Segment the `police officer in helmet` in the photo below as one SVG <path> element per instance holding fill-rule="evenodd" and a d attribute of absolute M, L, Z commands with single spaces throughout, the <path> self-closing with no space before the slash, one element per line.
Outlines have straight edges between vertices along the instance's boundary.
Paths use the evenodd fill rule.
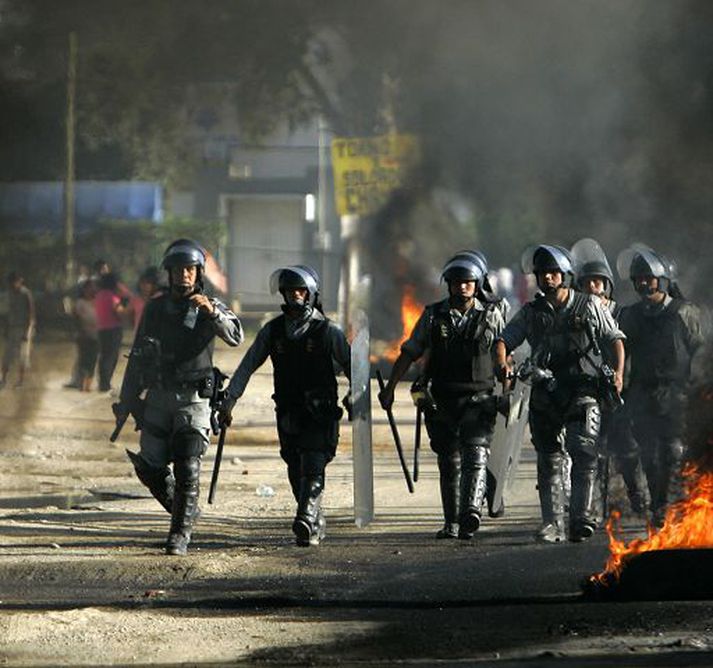
<path fill-rule="evenodd" d="M 496 417 L 496 407 L 493 394 L 495 382 L 491 347 L 504 326 L 503 311 L 495 297 L 486 299 L 482 290 L 487 274 L 487 266 L 481 252 L 463 251 L 448 259 L 442 271 L 442 278 L 448 286 L 448 297 L 425 308 L 395 363 L 386 386 L 379 396 L 382 407 L 387 408 L 393 404 L 395 386 L 414 361 L 425 355 L 427 360 L 423 383 L 432 393 L 433 403 L 424 405 L 424 416 L 432 450 L 437 454 L 444 525 L 435 536 L 439 539 L 471 539 L 481 525 L 482 507 L 486 494 L 486 469 Z"/>
<path fill-rule="evenodd" d="M 630 279 L 640 298 L 638 302 L 624 309 L 620 321 L 627 338 L 627 353 L 632 362 L 627 397 L 627 410 L 631 420 L 651 498 L 651 509 L 655 524 L 663 523 L 667 506 L 679 497 L 681 482 L 680 471 L 684 455 L 682 438 L 685 394 L 690 380 L 692 360 L 704 341 L 700 312 L 697 306 L 684 298 L 676 282 L 675 266 L 665 256 L 642 244 L 636 244 L 621 252 L 617 260 L 617 268 L 621 277 Z"/>
<path fill-rule="evenodd" d="M 533 385 L 530 402 L 530 424 L 533 443 L 537 452 L 538 487 L 543 523 L 536 536 L 542 542 L 559 542 L 565 539 L 562 430 L 565 434 L 564 445 L 572 460 L 570 511 L 570 540 L 577 542 L 591 538 L 595 528 L 594 496 L 597 467 L 597 440 L 599 436 L 601 416 L 598 376 L 601 359 L 597 359 L 592 348 L 609 349 L 616 362 L 616 387 L 621 391 L 624 363 L 623 335 L 597 297 L 580 293 L 572 288 L 574 269 L 570 253 L 563 247 L 544 244 L 527 248 L 522 257 L 522 268 L 525 273 L 535 273 L 540 293 L 514 316 L 496 343 L 497 364 L 503 385 L 507 388 L 512 371 L 508 361 L 509 354 L 527 340 L 532 349 Z"/>
<path fill-rule="evenodd" d="M 171 515 L 171 526 L 166 548 L 167 555 L 186 555 L 198 509 L 200 463 L 209 442 L 211 399 L 215 395 L 216 381 L 213 366 L 213 350 L 216 336 L 231 346 L 237 346 L 244 338 L 239 320 L 223 303 L 204 294 L 203 277 L 206 258 L 204 249 L 193 240 L 179 239 L 170 244 L 164 254 L 162 266 L 168 273 L 169 287 L 148 301 L 139 324 L 122 385 L 119 403 L 113 407 L 118 421 L 131 412 L 141 430 L 139 454 L 128 452 L 138 477 L 158 501 Z"/>
<path fill-rule="evenodd" d="M 274 396 L 281 457 L 287 465 L 288 477 L 297 506 L 292 528 L 298 546 L 317 546 L 325 536 L 325 522 L 322 506 L 326 466 L 335 456 L 339 433 L 339 420 L 343 412 L 339 406 L 335 365 L 341 368 L 348 378 L 351 373 L 350 347 L 342 331 L 323 314 L 319 298 L 319 276 L 313 268 L 305 265 L 293 265 L 277 269 L 270 278 L 271 292 L 283 295 L 282 314 L 269 322 L 260 330 L 231 379 L 222 411 L 222 419 L 230 421 L 235 404 L 243 394 L 252 374 L 270 357 L 273 366 Z"/>
<path fill-rule="evenodd" d="M 625 484 L 631 508 L 635 514 L 642 516 L 646 514 L 646 496 L 638 463 L 638 447 L 633 435 L 630 417 L 624 409 L 608 410 L 603 411 L 599 448 L 600 454 L 604 457 L 614 457 Z M 582 292 L 598 296 L 604 307 L 608 309 L 615 322 L 619 325 L 622 312 L 625 308 L 614 299 L 614 275 L 603 249 L 594 239 L 583 238 L 572 246 L 572 255 L 575 261 L 577 286 Z M 608 462 L 600 458 L 602 466 L 599 474 L 605 477 L 604 484 L 608 486 Z M 623 396 L 625 397 L 627 377 L 625 372 Z M 614 364 L 616 360 L 609 359 L 609 363 Z"/>

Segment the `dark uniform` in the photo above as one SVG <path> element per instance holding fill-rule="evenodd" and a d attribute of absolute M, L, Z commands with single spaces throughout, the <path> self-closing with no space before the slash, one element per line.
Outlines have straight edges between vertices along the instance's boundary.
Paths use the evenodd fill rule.
<path fill-rule="evenodd" d="M 685 396 L 691 373 L 691 361 L 696 351 L 703 342 L 699 309 L 685 300 L 667 295 L 662 304 L 650 304 L 642 301 L 624 310 L 621 320 L 621 326 L 627 337 L 627 350 L 631 360 L 631 369 L 626 397 L 628 414 L 632 423 L 634 436 L 639 446 L 641 461 L 647 479 L 654 519 L 661 522 L 667 505 L 680 496 L 680 471 L 685 448 L 682 439 Z"/>
<path fill-rule="evenodd" d="M 480 525 L 482 505 L 487 491 L 487 465 L 497 412 L 494 394 L 495 379 L 492 356 L 492 345 L 504 326 L 503 310 L 500 301 L 488 301 L 482 288 L 485 283 L 487 267 L 481 253 L 465 251 L 451 258 L 444 267 L 442 277 L 449 285 L 451 297 L 427 306 L 417 322 L 409 338 L 400 348 L 411 362 L 425 356 L 426 362 L 423 384 L 429 388 L 434 402 L 424 402 L 422 407 L 431 447 L 437 456 L 444 526 L 437 534 L 438 538 L 471 538 Z M 457 309 L 452 300 L 456 298 L 450 285 L 471 280 L 479 289 L 467 305 Z"/>
<path fill-rule="evenodd" d="M 602 407 L 602 426 L 598 444 L 599 458 L 599 475 L 602 517 L 608 513 L 608 491 L 610 472 L 610 460 L 614 457 L 624 480 L 632 509 L 637 514 L 645 514 L 646 501 L 638 465 L 638 451 L 632 432 L 630 418 L 619 404 L 609 406 L 605 403 Z M 590 238 L 582 238 L 574 244 L 571 251 L 575 264 L 575 270 L 578 288 L 583 292 L 595 294 L 601 297 L 617 326 L 623 307 L 611 298 L 614 292 L 614 275 L 604 252 L 598 242 Z M 604 354 L 605 362 L 613 369 L 616 365 L 616 360 L 605 349 Z"/>
<path fill-rule="evenodd" d="M 339 434 L 339 420 L 343 414 L 338 402 L 335 362 L 349 378 L 351 371 L 350 348 L 342 331 L 317 308 L 318 281 L 316 272 L 307 266 L 284 267 L 279 289 L 284 294 L 292 287 L 306 287 L 311 295 L 310 302 L 297 309 L 291 309 L 287 303 L 283 314 L 267 323 L 258 333 L 232 378 L 227 391 L 228 401 L 232 404 L 242 396 L 251 376 L 269 357 L 273 365 L 274 395 L 281 458 L 287 463 L 289 481 L 298 506 L 293 528 L 299 545 L 317 545 L 325 535 L 325 525 L 321 504 L 325 481 L 325 467 L 335 456 Z"/>
<path fill-rule="evenodd" d="M 438 459 L 441 495 L 445 524 L 444 533 L 455 533 L 455 525 L 460 525 L 459 534 L 461 538 L 471 537 L 473 528 L 467 529 L 466 516 L 470 514 L 480 517 L 482 504 L 486 493 L 486 467 L 497 414 L 493 393 L 495 381 L 491 351 L 492 344 L 504 327 L 503 315 L 496 305 L 473 300 L 473 306 L 464 313 L 450 306 L 449 299 L 426 306 L 409 339 L 402 346 L 402 351 L 415 360 L 426 354 L 425 380 L 430 383 L 435 407 L 424 406 L 424 416 L 431 447 Z"/>
<path fill-rule="evenodd" d="M 140 451 L 138 455 L 128 452 L 138 477 L 160 503 L 172 516 L 170 533 L 166 549 L 169 554 L 185 554 L 197 512 L 201 458 L 209 443 L 211 407 L 216 381 L 213 368 L 213 350 L 216 335 L 231 346 L 237 346 L 243 339 L 242 328 L 236 316 L 220 301 L 210 298 L 214 310 L 211 315 L 193 305 L 189 298 L 195 291 L 180 298 L 169 290 L 158 294 L 146 304 L 130 356 L 121 390 L 120 404 L 132 412 L 141 428 Z M 164 267 L 169 268 L 187 263 L 203 268 L 205 261 L 204 250 L 194 242 L 180 240 L 169 247 L 164 258 Z M 147 390 L 144 401 L 139 398 L 143 390 Z M 201 291 L 200 280 L 196 290 Z"/>
<path fill-rule="evenodd" d="M 627 354 L 630 360 L 627 395 L 627 413 L 631 421 L 651 497 L 651 509 L 654 521 L 660 525 L 663 521 L 667 505 L 679 497 L 681 481 L 680 471 L 684 455 L 682 436 L 685 394 L 690 380 L 692 359 L 704 340 L 699 309 L 683 298 L 675 282 L 675 266 L 664 256 L 640 244 L 620 252 L 617 265 L 620 276 L 631 280 L 642 300 L 623 310 L 620 321 L 627 338 Z"/>
<path fill-rule="evenodd" d="M 603 454 L 613 459 L 619 472 L 622 476 L 632 512 L 643 517 L 647 509 L 647 499 L 640 470 L 638 445 L 634 437 L 630 415 L 627 409 L 629 373 L 625 371 L 623 396 L 624 406 L 616 411 L 607 410 L 603 411 L 602 432 L 600 439 L 600 449 Z M 622 314 L 627 308 L 611 299 L 606 305 L 618 327 L 622 329 L 621 322 Z"/>
<path fill-rule="evenodd" d="M 529 419 L 533 445 L 537 453 L 538 488 L 543 522 L 539 537 L 548 542 L 558 542 L 564 538 L 564 494 L 562 433 L 564 429 L 564 447 L 571 458 L 570 539 L 577 541 L 590 537 L 596 525 L 594 503 L 597 466 L 597 442 L 601 426 L 599 371 L 602 360 L 594 354 L 591 338 L 596 338 L 598 347 L 603 348 L 624 337 L 598 298 L 569 289 L 567 302 L 556 310 L 542 294 L 524 305 L 506 327 L 500 338 L 509 354 L 527 340 L 532 350 L 532 364 L 541 372 L 539 380 L 534 381 L 531 395 Z M 553 266 L 543 260 L 543 268 L 538 268 L 535 254 L 535 266 L 526 271 L 557 271 L 564 276 L 573 273 L 568 251 L 559 247 L 541 246 L 542 256 L 551 261 Z"/>

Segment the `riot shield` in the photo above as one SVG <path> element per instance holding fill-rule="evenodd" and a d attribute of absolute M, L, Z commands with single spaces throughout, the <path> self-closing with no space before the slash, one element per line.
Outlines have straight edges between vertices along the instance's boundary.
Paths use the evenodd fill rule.
<path fill-rule="evenodd" d="M 638 257 L 646 269 L 646 273 L 653 276 L 667 278 L 671 280 L 676 279 L 676 265 L 664 256 L 644 244 L 637 242 L 620 252 L 617 258 L 617 270 L 621 278 L 625 280 L 632 278 L 631 271 L 631 267 L 634 260 Z"/>
<path fill-rule="evenodd" d="M 354 494 L 354 515 L 356 525 L 361 528 L 369 524 L 374 515 L 371 402 L 370 379 L 369 325 L 366 313 L 359 310 L 354 313 L 352 325 L 354 334 L 351 346 L 351 389 L 353 406 L 352 437 Z"/>
<path fill-rule="evenodd" d="M 573 258 L 575 275 L 577 281 L 586 276 L 601 276 L 607 278 L 612 285 L 614 281 L 614 276 L 604 251 L 596 240 L 589 238 L 583 238 L 576 242 L 571 249 L 571 254 Z"/>
<path fill-rule="evenodd" d="M 519 461 L 520 453 L 528 421 L 530 386 L 522 382 L 516 381 L 511 391 L 510 409 L 508 417 L 498 416 L 490 450 L 490 454 L 487 466 L 488 474 L 488 506 L 491 514 L 497 513 L 503 506 L 503 497 L 505 490 L 512 486 Z"/>

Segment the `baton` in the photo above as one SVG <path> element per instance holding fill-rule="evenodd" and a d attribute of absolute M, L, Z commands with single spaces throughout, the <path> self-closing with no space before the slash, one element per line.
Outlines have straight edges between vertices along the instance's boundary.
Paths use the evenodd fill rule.
<path fill-rule="evenodd" d="M 215 495 L 222 457 L 227 428 L 227 424 L 225 423 L 221 425 L 219 438 L 215 458 L 210 487 L 208 499 L 208 504 L 213 504 Z"/>
<path fill-rule="evenodd" d="M 414 448 L 413 482 L 417 482 L 419 478 L 419 457 L 421 442 L 421 432 L 423 412 L 421 408 L 417 406 L 416 417 L 415 437 Z"/>
<path fill-rule="evenodd" d="M 118 402 L 112 405 L 112 410 L 114 413 L 116 422 L 115 427 L 109 438 L 110 442 L 113 443 L 117 440 L 130 414 L 131 413 L 119 413 L 117 409 L 120 405 Z"/>
<path fill-rule="evenodd" d="M 112 433 L 109 438 L 110 442 L 114 443 L 118 438 L 127 419 L 128 415 L 117 422 L 115 427 Z"/>
<path fill-rule="evenodd" d="M 410 493 L 414 493 L 414 488 L 412 479 L 405 460 L 401 441 L 396 423 L 391 408 L 385 410 L 390 426 L 403 473 Z M 376 377 L 381 391 L 383 391 L 385 387 L 384 380 L 380 370 L 376 369 Z"/>

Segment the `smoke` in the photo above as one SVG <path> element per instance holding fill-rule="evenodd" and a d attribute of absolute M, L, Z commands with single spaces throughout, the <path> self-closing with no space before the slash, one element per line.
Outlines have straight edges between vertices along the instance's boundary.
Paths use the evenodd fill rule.
<path fill-rule="evenodd" d="M 685 293 L 698 300 L 708 298 L 707 283 L 713 276 L 702 251 L 713 239 L 708 219 L 713 201 L 713 184 L 709 177 L 713 163 L 713 49 L 709 37 L 713 22 L 713 6 L 694 0 L 676 2 L 543 0 L 537 3 L 517 0 L 506 2 L 409 3 L 409 13 L 385 28 L 399 54 L 385 65 L 399 82 L 396 119 L 399 130 L 416 132 L 422 139 L 428 177 L 415 183 L 413 201 L 433 203 L 432 189 L 446 189 L 467 200 L 473 212 L 472 226 L 435 224 L 425 236 L 404 221 L 405 206 L 392 219 L 393 202 L 381 213 L 378 234 L 370 239 L 373 248 L 391 235 L 415 242 L 420 256 L 439 257 L 432 266 L 440 266 L 450 253 L 465 245 L 481 247 L 493 265 L 516 265 L 523 248 L 529 243 L 549 241 L 569 246 L 582 235 L 597 238 L 614 262 L 617 252 L 635 241 L 642 241 L 678 260 Z"/>

